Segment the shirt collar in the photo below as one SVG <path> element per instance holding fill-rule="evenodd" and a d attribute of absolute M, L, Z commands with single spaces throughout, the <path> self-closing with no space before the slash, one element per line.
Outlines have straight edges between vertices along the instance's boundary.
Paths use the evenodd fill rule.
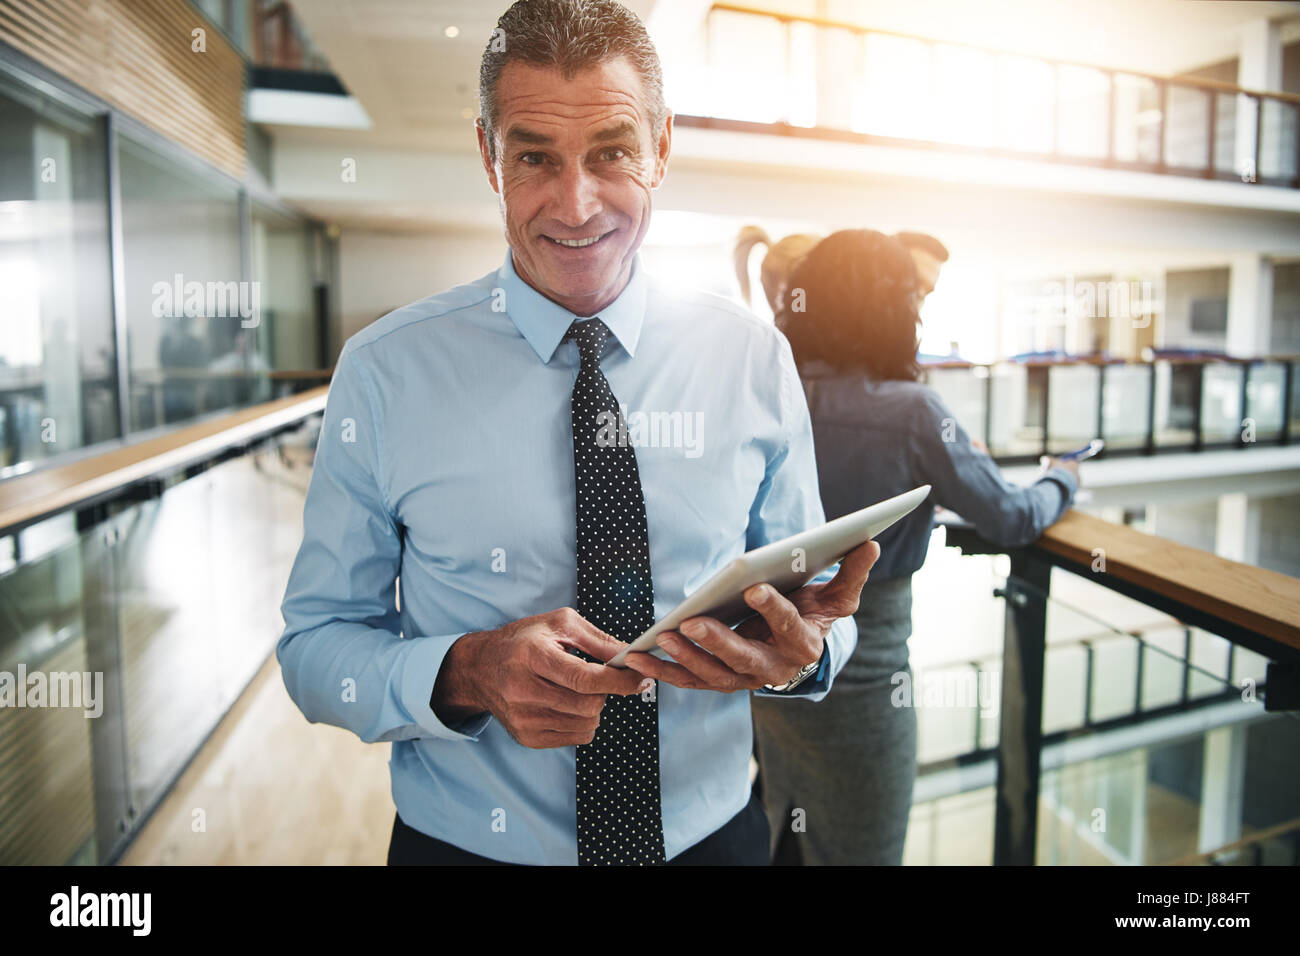
<path fill-rule="evenodd" d="M 573 321 L 579 317 L 551 300 L 523 281 L 514 268 L 512 251 L 508 251 L 504 263 L 498 271 L 498 283 L 505 293 L 506 311 L 518 329 L 544 363 L 548 364 Z M 616 299 L 593 317 L 599 317 L 630 356 L 634 355 L 644 318 L 647 289 L 647 282 L 639 251 L 634 257 L 628 283 Z"/>

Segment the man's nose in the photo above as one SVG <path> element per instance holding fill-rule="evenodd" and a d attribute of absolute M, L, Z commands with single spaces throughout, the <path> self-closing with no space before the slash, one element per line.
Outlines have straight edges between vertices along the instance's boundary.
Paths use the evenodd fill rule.
<path fill-rule="evenodd" d="M 568 227 L 577 228 L 588 222 L 600 209 L 597 178 L 580 163 L 568 164 L 557 179 L 553 213 L 558 220 Z"/>

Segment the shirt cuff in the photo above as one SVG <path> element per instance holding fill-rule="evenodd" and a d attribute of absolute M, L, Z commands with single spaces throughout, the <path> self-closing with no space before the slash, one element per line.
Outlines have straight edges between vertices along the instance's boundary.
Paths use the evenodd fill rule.
<path fill-rule="evenodd" d="M 831 636 L 829 633 L 824 641 L 823 653 L 816 672 L 788 691 L 774 691 L 763 687 L 752 692 L 760 696 L 780 698 L 804 698 L 815 697 L 819 700 L 828 690 L 829 678 L 831 671 Z"/>
<path fill-rule="evenodd" d="M 413 644 L 405 659 L 401 681 L 401 696 L 403 705 L 415 723 L 431 736 L 443 739 L 476 741 L 491 719 L 490 713 L 472 716 L 451 726 L 440 721 L 430 706 L 433 690 L 444 659 L 451 646 L 463 636 L 459 635 L 410 638 Z"/>
<path fill-rule="evenodd" d="M 1065 500 L 1067 504 L 1073 501 L 1078 489 L 1077 479 L 1068 471 L 1059 467 L 1053 467 L 1046 472 L 1040 480 L 1050 480 L 1059 484 L 1065 491 Z"/>

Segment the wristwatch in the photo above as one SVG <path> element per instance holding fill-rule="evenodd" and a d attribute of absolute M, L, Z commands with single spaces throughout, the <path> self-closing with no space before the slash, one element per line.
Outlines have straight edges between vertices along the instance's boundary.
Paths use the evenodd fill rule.
<path fill-rule="evenodd" d="M 790 680 L 778 685 L 766 684 L 764 688 L 775 693 L 788 692 L 814 674 L 819 670 L 821 658 L 802 667 Z"/>

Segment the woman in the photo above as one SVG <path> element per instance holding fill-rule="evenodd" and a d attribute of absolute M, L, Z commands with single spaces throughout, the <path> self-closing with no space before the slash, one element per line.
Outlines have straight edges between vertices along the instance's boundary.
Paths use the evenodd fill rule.
<path fill-rule="evenodd" d="M 806 393 L 814 434 L 821 496 L 828 521 L 923 484 L 933 485 L 931 500 L 878 537 L 882 551 L 863 592 L 856 620 L 860 636 L 855 651 L 821 702 L 754 697 L 753 710 L 763 795 L 775 846 L 789 832 L 805 864 L 900 864 L 916 770 L 916 715 L 912 708 L 891 705 L 894 674 L 909 674 L 907 642 L 911 632 L 911 576 L 925 560 L 936 503 L 959 513 L 989 540 L 1008 547 L 1029 544 L 1068 509 L 1077 486 L 1077 465 L 1054 460 L 1031 488 L 1008 484 L 993 461 L 973 443 L 936 392 L 918 381 L 919 297 L 915 268 L 908 252 L 897 240 L 870 230 L 845 230 L 821 240 L 793 269 L 777 324 L 789 339 Z M 792 813 L 797 808 L 804 825 L 791 834 Z"/>

